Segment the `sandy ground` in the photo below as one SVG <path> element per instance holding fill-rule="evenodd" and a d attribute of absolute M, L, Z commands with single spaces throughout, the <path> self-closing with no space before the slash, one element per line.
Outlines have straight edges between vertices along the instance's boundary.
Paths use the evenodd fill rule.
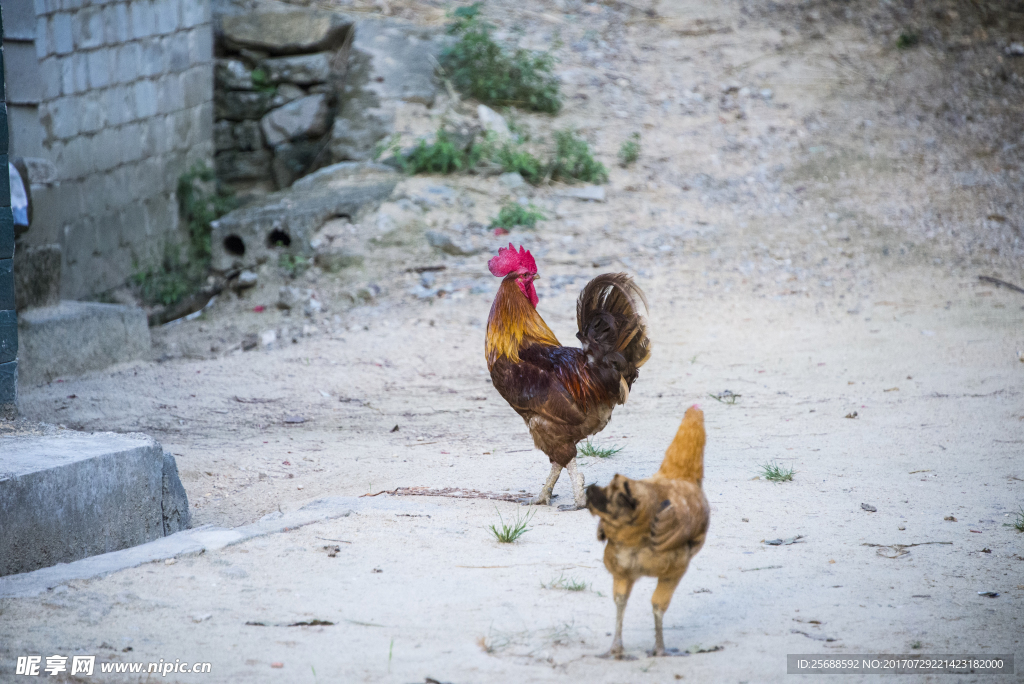
<path fill-rule="evenodd" d="M 782 681 L 788 653 L 1013 653 L 1024 659 L 1024 535 L 1009 526 L 1024 501 L 1024 295 L 977 280 L 980 274 L 1021 282 L 1020 168 L 993 142 L 1007 111 L 994 99 L 985 120 L 963 118 L 977 98 L 948 97 L 950 58 L 927 47 L 902 52 L 865 26 L 792 10 L 682 2 L 657 5 L 657 19 L 629 6 L 529 2 L 493 12 L 500 26 L 524 25 L 538 45 L 559 29 L 567 105 L 556 121 L 524 116 L 521 123 L 542 135 L 553 126 L 579 126 L 611 168 L 620 143 L 638 129 L 645 150 L 635 167 L 613 167 L 606 204 L 557 198 L 558 187 L 519 191 L 549 214 L 536 231 L 516 231 L 508 238 L 533 250 L 541 271 L 539 310 L 564 343 L 574 341 L 574 299 L 588 277 L 607 269 L 632 272 L 649 296 L 654 356 L 596 444 L 622 448 L 608 459 L 581 458 L 587 483 L 653 474 L 686 406 L 701 402 L 709 430 L 705 488 L 713 509 L 710 536 L 677 591 L 666 619 L 666 645 L 693 653 L 688 658 L 646 658 L 653 641 L 649 580 L 639 584 L 626 611 L 625 646 L 638 660 L 613 662 L 596 658 L 609 644 L 615 609 L 591 515 L 501 501 L 388 495 L 361 499 L 353 515 L 207 553 L 62 585 L 37 598 L 0 600 L 0 673 L 5 681 L 18 654 L 94 654 L 104 661 L 210 661 L 213 675 L 169 675 L 165 681 L 410 682 L 553 682 Z M 509 495 L 536 492 L 549 468 L 519 419 L 490 387 L 482 352 L 485 321 L 496 285 L 484 263 L 501 241 L 480 228 L 510 194 L 492 178 L 409 178 L 379 213 L 360 218 L 347 239 L 367 256 L 364 267 L 333 276 L 311 270 L 290 283 L 316 289 L 328 310 L 310 317 L 274 308 L 284 273 L 264 266 L 256 290 L 220 299 L 201 319 L 154 330 L 154 359 L 21 391 L 25 417 L 80 429 L 148 432 L 176 454 L 197 524 L 240 525 L 323 496 L 353 496 L 411 486 L 458 487 Z M 451 257 L 431 251 L 422 235 L 442 229 L 487 249 L 475 257 Z M 497 544 L 485 526 L 532 511 L 531 529 L 514 545 Z M 774 485 L 758 475 L 770 461 L 796 469 L 793 481 Z M 243 336 L 271 330 L 277 341 L 242 353 Z M 972 51 L 976 62 L 1003 54 L 994 37 Z M 1019 675 L 962 677 L 962 681 L 1022 681 Z M 727 390 L 741 396 L 731 405 L 710 398 Z M 444 265 L 431 282 L 414 269 Z M 798 536 L 798 543 L 775 547 L 763 540 Z M 564 479 L 555 504 L 572 500 Z M 283 627 L 312 619 L 332 625 Z"/>

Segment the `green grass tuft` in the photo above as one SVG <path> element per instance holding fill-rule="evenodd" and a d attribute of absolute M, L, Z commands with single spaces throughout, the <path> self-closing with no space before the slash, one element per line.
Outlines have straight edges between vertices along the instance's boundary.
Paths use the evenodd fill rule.
<path fill-rule="evenodd" d="M 582 456 L 602 458 L 607 458 L 621 451 L 623 447 L 597 447 L 588 439 L 578 450 L 578 455 Z"/>
<path fill-rule="evenodd" d="M 511 524 L 506 524 L 501 514 L 498 510 L 500 524 L 487 526 L 499 543 L 513 543 L 529 530 L 528 524 L 533 515 L 533 510 L 525 515 L 517 513 L 515 521 Z"/>
<path fill-rule="evenodd" d="M 479 159 L 472 159 L 472 153 L 460 148 L 447 131 L 442 128 L 437 131 L 434 141 L 428 145 L 426 140 L 421 139 L 416 147 L 409 153 L 403 156 L 396 151 L 396 156 L 402 169 L 410 174 L 427 173 L 437 173 L 448 174 L 472 167 Z"/>
<path fill-rule="evenodd" d="M 762 476 L 769 481 L 779 483 L 788 481 L 792 481 L 795 470 L 791 468 L 787 468 L 776 463 L 766 464 L 761 465 L 762 471 Z"/>
<path fill-rule="evenodd" d="M 562 574 L 557 579 L 552 581 L 545 585 L 544 583 L 541 584 L 542 588 L 578 592 L 588 590 L 589 584 L 575 578 L 565 578 Z"/>
<path fill-rule="evenodd" d="M 510 142 L 506 142 L 493 151 L 489 150 L 488 157 L 502 166 L 503 172 L 517 172 L 528 182 L 535 185 L 541 182 L 545 172 L 545 166 L 542 161 L 520 145 Z"/>
<path fill-rule="evenodd" d="M 641 146 L 640 142 L 641 138 L 639 133 L 635 132 L 624 142 L 620 148 L 618 155 L 620 162 L 623 167 L 629 166 L 638 160 L 641 150 Z"/>
<path fill-rule="evenodd" d="M 920 35 L 915 31 L 903 31 L 896 40 L 896 48 L 903 50 L 917 46 L 920 41 Z"/>
<path fill-rule="evenodd" d="M 1016 513 L 1014 522 L 1012 524 L 1013 528 L 1020 532 L 1024 532 L 1024 507 L 1021 507 L 1020 512 Z"/>
<path fill-rule="evenodd" d="M 499 227 L 508 229 L 517 226 L 523 226 L 529 228 L 533 228 L 538 220 L 542 220 L 547 217 L 538 210 L 534 205 L 530 204 L 525 206 L 516 202 L 510 202 L 501 208 L 497 216 L 492 223 L 492 227 Z"/>
<path fill-rule="evenodd" d="M 501 106 L 512 106 L 555 114 L 561 107 L 559 83 L 553 73 L 554 57 L 548 52 L 539 52 L 512 46 L 501 46 L 490 35 L 494 27 L 480 18 L 479 10 L 482 3 L 456 9 L 451 15 L 453 20 L 448 27 L 448 33 L 458 37 L 457 42 L 441 51 L 440 65 L 456 89 L 486 104 Z"/>
<path fill-rule="evenodd" d="M 571 130 L 562 130 L 554 132 L 555 144 L 555 154 L 550 164 L 549 175 L 554 180 L 576 180 L 592 183 L 605 183 L 608 179 L 608 173 L 604 165 L 594 159 L 588 143 Z"/>
<path fill-rule="evenodd" d="M 285 253 L 280 255 L 278 263 L 279 267 L 283 269 L 289 277 L 294 279 L 303 273 L 308 269 L 310 264 L 308 259 L 300 255 L 294 255 Z"/>
<path fill-rule="evenodd" d="M 923 643 L 918 640 L 911 643 L 910 646 L 911 649 L 916 650 L 920 649 L 923 647 Z"/>

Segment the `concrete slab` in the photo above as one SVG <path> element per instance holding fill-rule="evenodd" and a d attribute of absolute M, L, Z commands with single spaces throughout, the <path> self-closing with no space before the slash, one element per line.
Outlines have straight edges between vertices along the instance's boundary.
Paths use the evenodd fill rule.
<path fill-rule="evenodd" d="M 58 305 L 27 310 L 18 314 L 19 350 L 19 379 L 24 384 L 36 384 L 48 382 L 58 377 L 75 375 L 143 357 L 148 353 L 151 345 L 150 334 L 145 313 L 139 308 L 91 302 L 62 301 Z"/>
<path fill-rule="evenodd" d="M 165 454 L 157 441 L 140 434 L 61 432 L 50 435 L 0 436 L 0 576 L 24 572 L 138 545 L 189 526 L 188 504 L 171 454 Z"/>
<path fill-rule="evenodd" d="M 184 531 L 138 546 L 19 574 L 0 577 L 0 598 L 34 596 L 70 581 L 98 577 L 146 563 L 192 554 L 221 549 L 256 537 L 294 529 L 319 521 L 345 517 L 368 506 L 412 510 L 416 502 L 398 501 L 379 501 L 350 497 L 330 497 L 315 500 L 295 511 L 284 514 L 277 512 L 265 516 L 255 523 L 232 529 L 209 526 Z"/>

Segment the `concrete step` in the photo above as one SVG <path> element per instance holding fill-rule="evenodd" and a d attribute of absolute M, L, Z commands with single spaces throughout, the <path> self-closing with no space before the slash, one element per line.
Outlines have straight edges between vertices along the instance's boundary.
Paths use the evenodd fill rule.
<path fill-rule="evenodd" d="M 0 576 L 22 573 L 146 543 L 189 527 L 190 521 L 188 502 L 172 455 L 164 452 L 159 443 L 143 434 L 85 433 L 61 430 L 48 435 L 0 436 Z"/>
<path fill-rule="evenodd" d="M 37 384 L 49 382 L 58 377 L 75 375 L 144 357 L 149 352 L 151 345 L 150 334 L 145 314 L 140 308 L 92 302 L 63 301 L 56 305 L 26 310 L 18 314 L 19 382 L 23 384 Z"/>

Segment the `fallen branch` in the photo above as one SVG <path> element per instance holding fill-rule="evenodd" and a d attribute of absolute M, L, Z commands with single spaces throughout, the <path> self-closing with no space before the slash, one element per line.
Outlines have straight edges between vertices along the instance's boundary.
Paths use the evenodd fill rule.
<path fill-rule="evenodd" d="M 867 543 L 861 545 L 877 548 L 877 555 L 887 558 L 893 559 L 909 553 L 906 549 L 918 546 L 931 544 L 948 545 L 954 544 L 951 542 L 928 542 L 909 544 L 898 544 L 886 545 Z M 887 549 L 895 551 L 895 555 L 889 555 L 884 551 Z"/>
<path fill-rule="evenodd" d="M 361 495 L 361 497 L 375 497 L 381 494 L 387 494 L 395 496 L 431 496 L 451 498 L 484 499 L 518 502 L 530 496 L 526 494 L 519 494 L 484 492 L 459 488 L 451 488 L 433 489 L 423 486 L 414 487 L 399 487 L 392 490 L 382 490 L 378 492 Z"/>
<path fill-rule="evenodd" d="M 986 276 L 979 276 L 979 281 L 987 282 L 995 285 L 998 287 L 1005 287 L 1009 289 L 1020 293 L 1024 293 L 1024 289 L 1018 286 L 994 277 Z"/>

